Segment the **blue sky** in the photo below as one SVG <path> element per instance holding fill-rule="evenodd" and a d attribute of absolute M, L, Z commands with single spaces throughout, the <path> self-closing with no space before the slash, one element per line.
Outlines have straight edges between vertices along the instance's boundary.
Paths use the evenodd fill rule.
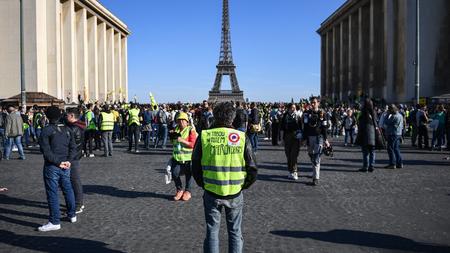
<path fill-rule="evenodd" d="M 152 92 L 158 102 L 194 102 L 206 99 L 214 81 L 219 56 L 222 0 L 99 0 L 102 4 L 127 24 L 132 33 L 128 40 L 129 100 L 136 96 L 140 102 L 149 102 L 148 93 Z M 231 12 L 231 33 L 234 62 L 240 87 L 244 92 L 244 96 L 252 101 L 288 101 L 320 93 L 320 38 L 315 32 L 323 21 L 337 9 L 346 0 L 229 0 Z M 230 89 L 229 80 L 224 79 L 222 89 Z"/>

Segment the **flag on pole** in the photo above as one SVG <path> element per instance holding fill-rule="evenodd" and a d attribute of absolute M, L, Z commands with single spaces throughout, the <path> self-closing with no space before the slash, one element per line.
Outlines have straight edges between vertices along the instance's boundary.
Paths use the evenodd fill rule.
<path fill-rule="evenodd" d="M 150 97 L 151 105 L 154 109 L 155 105 L 157 108 L 158 105 L 152 93 L 150 91 L 149 95 Z"/>

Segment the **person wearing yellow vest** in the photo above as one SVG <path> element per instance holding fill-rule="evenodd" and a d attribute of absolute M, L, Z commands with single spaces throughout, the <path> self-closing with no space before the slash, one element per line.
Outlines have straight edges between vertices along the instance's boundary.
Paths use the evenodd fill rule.
<path fill-rule="evenodd" d="M 94 107 L 92 103 L 91 103 L 87 105 L 87 109 L 84 114 L 84 118 L 86 125 L 85 135 L 84 152 L 85 155 L 91 157 L 95 157 L 94 153 L 93 152 L 93 142 L 96 134 L 97 128 L 95 117 L 93 110 Z"/>
<path fill-rule="evenodd" d="M 112 156 L 113 148 L 112 139 L 112 135 L 114 127 L 114 115 L 110 110 L 110 106 L 108 105 L 104 105 L 104 111 L 100 113 L 99 119 L 99 123 L 102 139 L 104 146 L 104 157 Z"/>
<path fill-rule="evenodd" d="M 130 152 L 132 151 L 133 141 L 134 139 L 134 149 L 135 153 L 139 153 L 138 147 L 138 143 L 140 135 L 140 124 L 141 126 L 140 119 L 141 115 L 140 113 L 140 109 L 137 108 L 137 104 L 133 103 L 132 102 L 131 107 L 131 108 L 128 112 L 127 123 L 128 127 L 129 141 L 129 147 L 128 151 Z"/>
<path fill-rule="evenodd" d="M 173 199 L 176 201 L 180 200 L 187 201 L 191 198 L 191 192 L 190 190 L 192 181 L 191 164 L 192 151 L 196 140 L 198 135 L 195 130 L 195 128 L 189 125 L 189 119 L 187 113 L 181 112 L 178 116 L 177 121 L 177 125 L 175 129 L 170 131 L 170 135 L 173 146 L 173 154 L 171 159 L 172 177 L 174 181 L 176 188 L 176 194 Z M 186 179 L 186 183 L 184 191 L 180 175 L 184 173 Z"/>
<path fill-rule="evenodd" d="M 203 203 L 207 230 L 204 245 L 204 252 L 219 252 L 219 237 L 221 210 L 225 209 L 229 242 L 229 252 L 242 252 L 243 246 L 243 240 L 241 227 L 242 221 L 244 200 L 242 190 L 248 188 L 256 181 L 257 169 L 253 151 L 248 137 L 241 131 L 232 128 L 232 124 L 236 115 L 236 110 L 231 102 L 224 102 L 216 105 L 213 110 L 213 114 L 214 120 L 212 128 L 204 130 L 198 138 L 193 151 L 192 158 L 192 174 L 197 184 L 204 189 Z"/>

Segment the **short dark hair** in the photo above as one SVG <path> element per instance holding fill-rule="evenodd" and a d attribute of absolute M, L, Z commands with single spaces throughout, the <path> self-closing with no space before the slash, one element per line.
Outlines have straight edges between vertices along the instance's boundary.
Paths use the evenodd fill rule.
<path fill-rule="evenodd" d="M 319 102 L 320 102 L 320 99 L 316 96 L 311 96 L 310 98 L 310 102 L 313 102 L 311 101 L 315 100 Z"/>
<path fill-rule="evenodd" d="M 73 108 L 67 108 L 66 112 L 68 113 L 66 114 L 73 114 L 75 118 L 79 118 L 81 113 L 80 114 L 80 109 L 76 107 L 71 107 Z"/>
<path fill-rule="evenodd" d="M 223 102 L 216 104 L 213 111 L 214 120 L 214 124 L 218 126 L 222 126 L 231 127 L 235 117 L 236 117 L 236 110 L 231 102 Z"/>

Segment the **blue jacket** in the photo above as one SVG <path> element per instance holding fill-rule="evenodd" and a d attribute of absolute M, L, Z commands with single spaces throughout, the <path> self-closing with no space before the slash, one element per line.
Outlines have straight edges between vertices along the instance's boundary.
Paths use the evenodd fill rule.
<path fill-rule="evenodd" d="M 403 118 L 401 114 L 397 112 L 396 114 L 387 114 L 385 119 L 383 123 L 384 123 L 384 126 L 386 135 L 395 135 L 400 136 L 402 135 L 403 127 Z"/>
<path fill-rule="evenodd" d="M 50 124 L 42 130 L 39 140 L 40 149 L 43 154 L 46 166 L 53 165 L 58 167 L 63 162 L 67 161 L 72 162 L 76 155 L 76 143 L 74 137 L 70 128 L 64 125 L 60 124 Z"/>

